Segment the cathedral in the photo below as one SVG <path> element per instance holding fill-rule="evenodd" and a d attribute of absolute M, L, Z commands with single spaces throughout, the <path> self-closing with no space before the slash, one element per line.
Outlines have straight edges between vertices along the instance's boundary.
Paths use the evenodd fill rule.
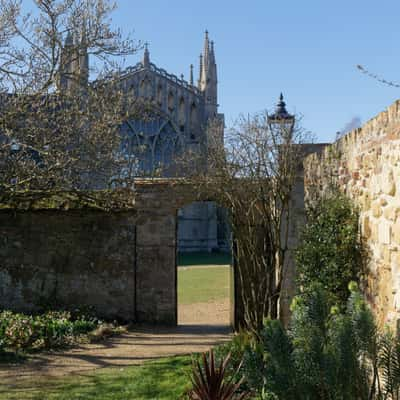
<path fill-rule="evenodd" d="M 185 80 L 182 74 L 179 78 L 152 63 L 149 50 L 146 43 L 142 61 L 112 76 L 101 78 L 116 81 L 125 94 L 152 105 L 153 117 L 144 119 L 134 118 L 126 120 L 121 128 L 122 141 L 121 154 L 132 163 L 127 163 L 127 174 L 134 170 L 137 177 L 150 176 L 159 176 L 168 177 L 177 175 L 174 161 L 184 149 L 203 156 L 206 161 L 208 145 L 211 140 L 215 143 L 223 144 L 224 124 L 224 115 L 218 112 L 218 91 L 217 68 L 214 44 L 205 31 L 204 46 L 199 62 L 199 72 L 197 82 L 194 81 L 194 66 L 190 65 L 189 81 Z M 178 247 L 180 251 L 211 251 L 228 248 L 228 243 L 225 225 L 224 212 L 212 202 L 193 203 L 178 212 Z M 89 60 L 86 53 L 79 55 L 74 63 L 66 64 L 65 76 L 76 74 L 77 70 L 80 77 L 88 83 Z M 74 83 L 67 79 L 61 79 L 60 86 L 67 91 Z M 68 54 L 68 47 L 74 39 L 68 37 L 65 46 L 65 53 Z M 211 136 L 207 128 L 211 123 L 213 127 Z"/>

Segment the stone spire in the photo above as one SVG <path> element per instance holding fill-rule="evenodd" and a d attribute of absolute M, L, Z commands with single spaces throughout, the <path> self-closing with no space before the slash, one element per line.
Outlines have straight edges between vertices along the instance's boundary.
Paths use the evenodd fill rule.
<path fill-rule="evenodd" d="M 214 47 L 214 43 L 212 40 L 209 44 L 208 57 L 208 63 L 206 71 L 206 74 L 202 88 L 205 94 L 206 106 L 206 112 L 210 118 L 214 117 L 217 113 L 218 104 L 217 103 L 217 68 L 216 64 Z"/>
<path fill-rule="evenodd" d="M 213 118 L 217 113 L 217 68 L 215 58 L 214 42 L 209 40 L 208 30 L 205 32 L 204 49 L 203 54 L 200 55 L 200 71 L 199 75 L 198 88 L 203 92 L 205 100 L 206 109 L 206 113 L 209 118 Z"/>
<path fill-rule="evenodd" d="M 88 85 L 89 79 L 89 58 L 87 45 L 87 41 L 86 30 L 84 26 L 81 34 L 81 38 L 79 46 L 79 67 L 80 83 L 82 87 L 86 87 Z"/>
<path fill-rule="evenodd" d="M 215 84 L 216 86 L 217 82 L 217 68 L 215 58 L 214 46 L 214 42 L 212 40 L 211 43 L 210 53 L 209 68 L 209 72 L 208 70 L 209 79 L 211 79 Z"/>
<path fill-rule="evenodd" d="M 189 82 L 191 86 L 192 84 L 192 87 L 194 83 L 193 72 L 193 64 L 191 64 L 190 67 L 190 77 Z"/>
<path fill-rule="evenodd" d="M 148 44 L 146 41 L 145 46 L 145 48 L 143 60 L 143 65 L 146 69 L 147 68 L 150 66 L 150 56 L 148 48 Z"/>
<path fill-rule="evenodd" d="M 209 66 L 210 56 L 210 46 L 208 34 L 208 32 L 206 29 L 205 33 L 204 46 L 202 63 L 201 74 L 200 84 L 199 88 L 204 91 L 207 83 L 207 79 Z"/>
<path fill-rule="evenodd" d="M 63 48 L 61 50 L 60 60 L 59 79 L 59 91 L 67 91 L 71 90 L 73 86 L 74 60 L 73 61 L 74 55 L 74 40 L 71 31 L 68 31 L 64 44 Z"/>
<path fill-rule="evenodd" d="M 203 62 L 204 71 L 207 72 L 208 65 L 209 61 L 209 54 L 210 48 L 209 41 L 208 30 L 206 30 L 205 33 L 204 45 L 203 56 L 204 57 Z"/>
<path fill-rule="evenodd" d="M 201 83 L 203 79 L 203 56 L 204 55 L 200 54 L 199 61 L 199 75 L 198 84 L 198 88 L 201 89 Z"/>

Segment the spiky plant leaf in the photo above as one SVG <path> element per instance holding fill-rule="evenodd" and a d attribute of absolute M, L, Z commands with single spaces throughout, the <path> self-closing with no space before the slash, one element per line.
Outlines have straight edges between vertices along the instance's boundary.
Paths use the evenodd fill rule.
<path fill-rule="evenodd" d="M 216 367 L 213 349 L 210 350 L 208 359 L 206 353 L 203 353 L 202 358 L 202 365 L 198 362 L 194 363 L 191 379 L 193 387 L 188 394 L 189 399 L 194 400 L 244 400 L 248 398 L 250 394 L 247 392 L 238 393 L 243 383 L 244 378 L 240 379 L 239 382 L 235 383 L 231 380 L 226 380 L 226 374 L 227 366 L 230 359 L 230 353 L 220 362 L 218 367 Z M 234 373 L 237 374 L 238 370 Z"/>

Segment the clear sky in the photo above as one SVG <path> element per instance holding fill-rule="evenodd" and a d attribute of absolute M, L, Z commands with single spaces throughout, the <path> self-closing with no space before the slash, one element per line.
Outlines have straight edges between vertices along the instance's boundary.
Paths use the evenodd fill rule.
<path fill-rule="evenodd" d="M 303 126 L 315 133 L 319 141 L 331 141 L 339 130 L 355 117 L 360 117 L 363 123 L 389 106 L 395 99 L 400 98 L 400 89 L 387 87 L 360 73 L 356 68 L 356 64 L 361 64 L 391 80 L 400 80 L 400 39 L 399 30 L 400 2 L 393 0 L 337 0 L 333 1 L 321 0 L 286 1 L 254 0 L 243 1 L 233 0 L 118 0 L 119 7 L 112 20 L 125 31 L 134 30 L 135 37 L 150 43 L 151 59 L 154 63 L 177 75 L 184 73 L 187 79 L 190 63 L 195 64 L 195 79 L 198 71 L 198 57 L 202 49 L 204 30 L 208 29 L 215 44 L 219 78 L 219 95 L 220 111 L 225 113 L 228 127 L 240 113 L 250 113 L 273 107 L 282 90 L 290 111 L 304 114 Z M 139 54 L 128 60 L 128 64 L 133 64 L 141 58 Z"/>

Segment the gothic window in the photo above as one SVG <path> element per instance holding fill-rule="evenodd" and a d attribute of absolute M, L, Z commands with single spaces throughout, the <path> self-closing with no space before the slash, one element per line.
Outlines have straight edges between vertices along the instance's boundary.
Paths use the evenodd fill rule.
<path fill-rule="evenodd" d="M 196 135 L 195 135 L 198 125 L 198 113 L 197 106 L 195 102 L 194 101 L 191 105 L 190 110 L 190 126 L 191 136 L 190 134 L 191 139 L 195 139 Z"/>
<path fill-rule="evenodd" d="M 163 101 L 163 88 L 161 82 L 158 86 L 157 91 L 157 103 L 159 107 L 162 107 Z"/>
<path fill-rule="evenodd" d="M 184 126 L 185 124 L 185 101 L 183 97 L 181 97 L 179 101 L 179 122 L 180 126 Z"/>
<path fill-rule="evenodd" d="M 139 91 L 139 95 L 144 98 L 148 99 L 151 98 L 151 84 L 148 77 L 145 77 L 140 83 Z"/>
<path fill-rule="evenodd" d="M 129 95 L 133 97 L 135 96 L 135 88 L 133 83 L 132 82 L 129 86 L 128 91 Z"/>
<path fill-rule="evenodd" d="M 147 121 L 129 120 L 124 123 L 123 128 L 123 143 L 121 151 L 126 161 L 131 161 L 132 165 L 130 169 L 136 176 L 140 176 L 159 175 L 168 176 L 169 169 L 173 167 L 175 158 L 180 152 L 182 148 L 182 140 L 177 128 L 167 119 L 158 117 Z"/>
<path fill-rule="evenodd" d="M 139 91 L 139 96 L 145 97 L 146 91 L 146 85 L 145 80 L 143 80 L 140 82 Z"/>
<path fill-rule="evenodd" d="M 168 95 L 168 111 L 172 113 L 174 111 L 175 105 L 175 101 L 173 93 L 170 91 Z"/>

